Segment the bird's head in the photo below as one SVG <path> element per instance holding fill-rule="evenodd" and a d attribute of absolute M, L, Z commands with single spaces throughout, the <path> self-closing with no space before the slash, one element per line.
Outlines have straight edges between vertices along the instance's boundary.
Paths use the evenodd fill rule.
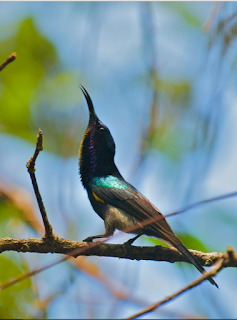
<path fill-rule="evenodd" d="M 89 122 L 82 141 L 79 153 L 80 159 L 80 172 L 82 180 L 88 179 L 96 175 L 100 175 L 107 174 L 107 172 L 111 170 L 111 166 L 114 166 L 115 144 L 112 136 L 108 128 L 100 121 L 95 112 L 93 104 L 91 99 L 88 93 L 85 88 L 81 85 L 81 89 L 86 99 L 88 107 L 89 113 Z"/>

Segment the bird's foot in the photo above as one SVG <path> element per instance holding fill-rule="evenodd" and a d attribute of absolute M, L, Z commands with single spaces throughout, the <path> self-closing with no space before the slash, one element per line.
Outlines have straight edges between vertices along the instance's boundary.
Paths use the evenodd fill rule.
<path fill-rule="evenodd" d="M 96 238 L 93 236 L 89 236 L 91 237 L 87 237 L 87 238 L 82 241 L 84 242 L 94 242 L 92 241 Z"/>
<path fill-rule="evenodd" d="M 141 235 L 138 235 L 130 239 L 126 242 L 123 244 L 130 246 L 132 245 L 134 241 L 138 239 Z"/>
<path fill-rule="evenodd" d="M 84 242 L 93 242 L 94 239 L 101 239 L 110 237 L 110 236 L 114 234 L 110 232 L 111 233 L 107 233 L 100 235 L 93 236 L 87 237 L 87 238 L 82 241 Z"/>

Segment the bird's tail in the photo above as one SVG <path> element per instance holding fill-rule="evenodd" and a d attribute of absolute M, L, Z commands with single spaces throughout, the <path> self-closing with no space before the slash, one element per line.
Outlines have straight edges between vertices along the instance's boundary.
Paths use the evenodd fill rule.
<path fill-rule="evenodd" d="M 190 261 L 202 274 L 206 273 L 206 271 L 200 263 L 186 247 L 181 243 L 181 244 L 176 245 L 176 247 L 183 255 L 187 257 Z M 219 288 L 215 281 L 210 277 L 206 279 L 211 283 L 211 284 L 217 286 L 215 287 Z"/>

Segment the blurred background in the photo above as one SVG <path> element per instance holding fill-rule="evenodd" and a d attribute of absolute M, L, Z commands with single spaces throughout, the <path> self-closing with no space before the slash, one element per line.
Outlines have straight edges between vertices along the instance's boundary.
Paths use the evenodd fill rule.
<path fill-rule="evenodd" d="M 116 144 L 116 163 L 123 176 L 148 198 L 166 215 L 190 204 L 237 190 L 237 146 L 236 141 L 237 93 L 237 41 L 237 4 L 232 2 L 0 2 L 0 64 L 14 51 L 18 58 L 0 72 L 0 237 L 42 237 L 44 230 L 25 162 L 33 155 L 38 127 L 44 131 L 44 148 L 36 162 L 36 176 L 49 219 L 57 235 L 63 238 L 80 241 L 88 236 L 102 233 L 104 229 L 103 221 L 92 209 L 78 174 L 78 151 L 88 120 L 87 105 L 78 85 L 83 85 L 90 94 L 98 116 L 110 129 Z M 81 257 L 63 263 L 1 291 L 0 296 L 0 318 L 125 318 L 177 291 L 200 275 L 190 264 L 143 261 L 132 261 L 114 258 L 94 257 Z M 237 249 L 236 227 L 237 223 L 236 210 L 237 198 L 231 198 L 208 204 L 167 219 L 172 228 L 188 248 L 204 251 L 226 251 L 227 245 Z M 143 318 L 237 318 L 236 302 L 237 270 L 229 268 L 219 273 L 215 279 L 221 290 L 205 283 Z M 2 284 L 58 259 L 60 255 L 6 252 L 0 255 L 0 283 Z M 134 245 L 151 245 L 160 244 L 157 240 L 142 236 Z M 132 236 L 120 235 L 110 242 L 122 243 Z"/>

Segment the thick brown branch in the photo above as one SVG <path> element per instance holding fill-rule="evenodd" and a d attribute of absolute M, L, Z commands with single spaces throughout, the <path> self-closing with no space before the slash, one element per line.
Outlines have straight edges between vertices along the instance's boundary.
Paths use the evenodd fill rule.
<path fill-rule="evenodd" d="M 31 178 L 32 183 L 36 197 L 41 214 L 43 221 L 45 229 L 45 237 L 49 238 L 53 236 L 53 230 L 51 224 L 49 223 L 45 208 L 39 191 L 35 175 L 35 162 L 39 152 L 43 150 L 43 132 L 40 128 L 39 130 L 39 134 L 37 135 L 37 139 L 36 148 L 33 157 L 30 158 L 26 165 Z"/>
<path fill-rule="evenodd" d="M 172 263 L 177 262 L 186 262 L 190 263 L 179 251 L 174 248 L 169 248 L 160 246 L 150 247 L 145 247 L 131 246 L 124 244 L 110 244 L 97 242 L 95 243 L 78 242 L 56 237 L 52 237 L 51 239 L 41 238 L 42 239 L 33 238 L 19 239 L 7 237 L 0 239 L 0 253 L 6 251 L 28 252 L 43 253 L 58 253 L 76 257 L 80 255 L 85 256 L 102 256 L 115 257 L 136 260 L 142 260 L 165 261 Z M 219 258 L 223 258 L 224 253 L 210 252 L 212 253 L 205 253 L 194 250 L 190 250 L 200 262 L 204 266 L 209 266 L 216 262 Z M 225 267 L 237 267 L 237 254 L 233 252 L 232 258 Z"/>
<path fill-rule="evenodd" d="M 2 71 L 8 64 L 16 59 L 16 54 L 15 52 L 11 54 L 6 60 L 6 61 L 3 62 L 0 66 L 0 71 Z"/>

